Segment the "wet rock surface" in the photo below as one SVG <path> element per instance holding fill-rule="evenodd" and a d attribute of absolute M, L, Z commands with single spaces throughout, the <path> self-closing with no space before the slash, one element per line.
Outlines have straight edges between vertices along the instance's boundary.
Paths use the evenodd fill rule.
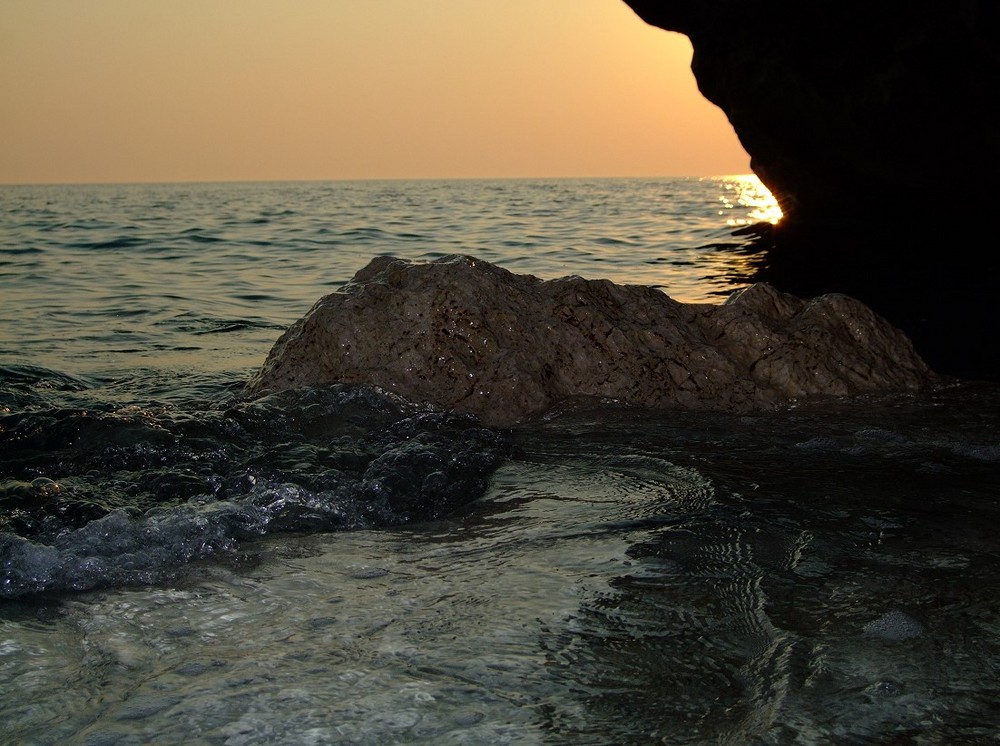
<path fill-rule="evenodd" d="M 864 392 L 920 389 L 934 376 L 904 334 L 855 299 L 832 293 L 807 302 L 761 283 L 737 292 L 723 305 L 679 303 L 656 289 L 573 277 L 544 281 L 529 275 L 518 275 L 470 256 L 451 256 L 428 263 L 415 263 L 391 257 L 377 257 L 340 290 L 321 299 L 277 341 L 260 371 L 248 382 L 247 395 L 334 383 L 372 384 L 410 399 L 477 415 L 486 425 L 512 426 L 571 397 L 600 397 L 642 407 L 750 411 L 776 407 L 804 397 L 853 395 Z"/>

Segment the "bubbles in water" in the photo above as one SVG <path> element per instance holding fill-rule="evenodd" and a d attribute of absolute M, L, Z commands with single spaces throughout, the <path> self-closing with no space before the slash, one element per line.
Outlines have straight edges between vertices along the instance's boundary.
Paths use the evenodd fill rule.
<path fill-rule="evenodd" d="M 912 617 L 899 610 L 891 610 L 865 625 L 864 630 L 865 634 L 891 641 L 900 641 L 918 637 L 924 634 L 924 626 Z"/>
<path fill-rule="evenodd" d="M 39 477 L 31 481 L 31 487 L 38 496 L 44 496 L 53 495 L 61 491 L 61 486 L 53 480 L 45 477 Z"/>

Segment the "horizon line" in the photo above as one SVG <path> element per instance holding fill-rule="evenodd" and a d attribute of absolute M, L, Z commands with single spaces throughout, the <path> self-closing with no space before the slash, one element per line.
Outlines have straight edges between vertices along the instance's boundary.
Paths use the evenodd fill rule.
<path fill-rule="evenodd" d="M 693 175 L 688 174 L 666 175 L 597 176 L 593 175 L 565 176 L 432 176 L 410 177 L 343 177 L 321 178 L 199 179 L 117 181 L 76 181 L 0 182 L 0 187 L 81 186 L 138 186 L 171 185 L 272 184 L 282 183 L 381 182 L 482 181 L 551 181 L 669 179 L 700 179 L 757 178 L 755 174 L 749 171 L 740 173 Z"/>

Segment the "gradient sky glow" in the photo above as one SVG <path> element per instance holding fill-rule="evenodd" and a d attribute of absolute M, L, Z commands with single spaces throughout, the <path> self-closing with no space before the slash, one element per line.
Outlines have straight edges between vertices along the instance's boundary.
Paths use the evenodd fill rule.
<path fill-rule="evenodd" d="M 722 112 L 699 95 L 690 67 L 691 47 L 686 37 L 647 26 L 619 0 L 89 0 L 1 0 L 0 5 L 0 183 L 152 182 L 312 179 L 619 176 L 703 176 L 749 173 L 749 160 Z"/>

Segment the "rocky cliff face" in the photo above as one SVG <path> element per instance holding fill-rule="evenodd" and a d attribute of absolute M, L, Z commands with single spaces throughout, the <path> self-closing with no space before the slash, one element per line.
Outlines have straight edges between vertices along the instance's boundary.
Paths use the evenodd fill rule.
<path fill-rule="evenodd" d="M 625 0 L 647 23 L 688 35 L 694 48 L 692 68 L 704 96 L 724 110 L 751 159 L 751 167 L 777 198 L 786 217 L 764 240 L 759 278 L 803 297 L 836 290 L 858 297 L 907 331 L 936 370 L 977 377 L 1000 377 L 1000 357 L 992 343 L 1000 318 L 993 297 L 1000 272 L 994 226 L 994 182 L 1000 160 L 1000 3 L 989 0 L 800 3 L 791 0 L 754 3 L 732 0 Z"/>
<path fill-rule="evenodd" d="M 678 303 L 656 289 L 573 277 L 547 281 L 514 273 L 466 255 L 421 264 L 388 257 L 377 257 L 340 290 L 321 299 L 277 341 L 262 368 L 249 384 L 248 394 L 333 383 L 372 384 L 410 399 L 477 415 L 486 425 L 513 425 L 572 397 L 600 397 L 642 407 L 750 411 L 770 408 L 810 397 L 919 389 L 933 378 L 907 337 L 853 298 L 831 294 L 806 302 L 761 283 L 745 289 L 720 306 Z"/>

